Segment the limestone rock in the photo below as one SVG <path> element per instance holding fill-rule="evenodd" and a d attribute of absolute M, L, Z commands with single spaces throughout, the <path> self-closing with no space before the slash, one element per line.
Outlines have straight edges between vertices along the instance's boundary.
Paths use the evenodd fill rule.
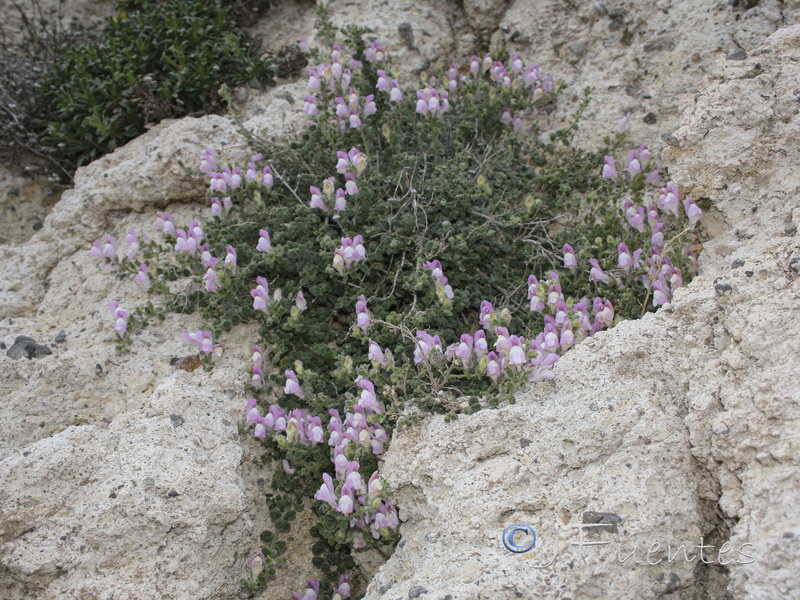
<path fill-rule="evenodd" d="M 249 533 L 250 522 L 242 515 L 248 503 L 238 470 L 243 454 L 234 419 L 221 417 L 230 402 L 210 396 L 189 373 L 178 372 L 163 381 L 144 406 L 115 418 L 110 424 L 76 426 L 27 447 L 25 451 L 6 457 L 0 465 L 0 581 L 5 594 L 18 599 L 46 597 L 92 599 L 230 598 L 242 574 L 235 566 L 244 564 L 249 550 L 240 543 Z"/>
<path fill-rule="evenodd" d="M 683 95 L 697 92 L 704 75 L 710 72 L 717 58 L 739 49 L 753 50 L 778 28 L 796 22 L 800 16 L 796 1 L 790 6 L 777 0 L 764 0 L 748 10 L 742 2 L 689 2 L 682 0 L 668 0 L 657 5 L 641 0 L 612 1 L 580 0 L 565 2 L 560 0 L 516 1 L 506 11 L 492 39 L 492 48 L 505 47 L 509 53 L 520 52 L 527 60 L 541 64 L 545 72 L 569 84 L 565 102 L 553 115 L 555 125 L 572 113 L 584 87 L 592 86 L 593 100 L 575 140 L 595 149 L 605 136 L 616 131 L 615 121 L 630 111 L 633 117 L 629 127 L 629 138 L 635 145 L 646 143 L 654 150 L 663 149 L 662 134 L 671 132 L 679 126 L 679 103 Z"/>

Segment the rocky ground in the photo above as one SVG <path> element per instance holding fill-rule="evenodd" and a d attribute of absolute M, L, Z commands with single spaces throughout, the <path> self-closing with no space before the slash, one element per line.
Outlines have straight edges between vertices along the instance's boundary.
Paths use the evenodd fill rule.
<path fill-rule="evenodd" d="M 633 113 L 632 139 L 660 150 L 673 180 L 694 197 L 712 201 L 700 274 L 669 306 L 582 343 L 557 365 L 555 380 L 523 393 L 517 405 L 444 422 L 436 418 L 395 436 L 384 474 L 398 491 L 403 540 L 395 555 L 377 571 L 366 589 L 366 598 L 675 598 L 800 599 L 798 528 L 799 403 L 800 191 L 800 28 L 800 2 L 774 0 L 697 3 L 684 0 L 609 2 L 367 2 L 330 4 L 335 23 L 365 23 L 388 45 L 408 79 L 431 65 L 502 46 L 538 61 L 578 91 L 591 84 L 596 92 L 580 140 L 588 145 L 605 136 L 628 109 Z M 179 333 L 200 328 L 196 315 L 175 315 L 135 336 L 129 355 L 114 353 L 108 303 L 143 300 L 131 282 L 106 273 L 87 253 L 91 242 L 108 232 L 122 239 L 130 228 L 148 231 L 155 210 L 170 210 L 180 221 L 207 214 L 203 182 L 184 173 L 208 144 L 233 161 L 248 151 L 229 119 L 210 116 L 167 122 L 76 173 L 75 186 L 56 199 L 8 173 L 0 187 L 0 317 L 0 369 L 0 598 L 238 599 L 246 561 L 263 527 L 266 472 L 252 467 L 258 446 L 238 436 L 244 402 L 242 391 L 251 333 L 243 326 L 229 333 L 222 359 L 213 372 L 176 370 L 169 362 L 190 352 Z M 302 123 L 302 81 L 238 96 L 247 126 L 274 136 Z M 277 49 L 302 34 L 313 39 L 314 7 L 286 2 L 258 26 L 265 48 Z M 291 549 L 292 563 L 262 598 L 286 598 L 313 574 L 308 547 L 298 536 Z M 697 546 L 702 538 L 707 545 L 730 544 L 725 566 L 667 559 L 665 546 Z M 503 527 L 514 522 L 531 523 L 539 534 L 539 545 L 524 555 L 512 555 L 500 543 Z M 578 557 L 579 523 L 599 522 L 602 526 Z M 22 335 L 50 350 L 29 350 L 5 354 Z M 364 559 L 367 582 L 378 565 Z"/>

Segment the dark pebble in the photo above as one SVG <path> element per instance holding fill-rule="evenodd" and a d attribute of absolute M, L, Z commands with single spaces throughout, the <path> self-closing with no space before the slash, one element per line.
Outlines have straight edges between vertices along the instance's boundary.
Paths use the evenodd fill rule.
<path fill-rule="evenodd" d="M 62 330 L 54 339 L 54 343 L 63 343 L 66 339 L 66 335 L 65 331 Z"/>
<path fill-rule="evenodd" d="M 789 265 L 789 269 L 794 272 L 796 273 L 800 273 L 800 257 L 795 257 L 790 260 Z"/>
<path fill-rule="evenodd" d="M 532 443 L 531 440 L 524 438 L 520 440 L 520 445 L 523 449 L 524 448 L 528 447 Z"/>
<path fill-rule="evenodd" d="M 173 490 L 169 492 L 168 491 L 167 497 L 172 498 L 179 496 L 179 493 L 174 490 Z"/>
<path fill-rule="evenodd" d="M 739 49 L 726 56 L 726 60 L 739 61 L 743 60 L 747 58 L 747 53 L 744 49 Z"/>
<path fill-rule="evenodd" d="M 173 427 L 177 428 L 178 427 L 182 426 L 184 424 L 185 420 L 181 415 L 175 414 L 171 414 L 170 417 Z"/>
<path fill-rule="evenodd" d="M 737 259 L 732 262 L 732 269 L 736 269 L 744 266 L 745 262 L 743 259 Z"/>
<path fill-rule="evenodd" d="M 582 520 L 583 524 L 599 524 L 606 525 L 606 528 L 597 527 L 592 529 L 604 529 L 616 533 L 618 532 L 618 527 L 625 521 L 615 513 L 606 512 L 585 511 L 582 516 Z"/>
<path fill-rule="evenodd" d="M 675 40 L 669 36 L 659 36 L 644 44 L 643 50 L 647 52 L 656 51 L 671 50 L 675 48 L 676 44 Z"/>
<path fill-rule="evenodd" d="M 728 294 L 732 291 L 732 286 L 728 283 L 719 283 L 715 285 L 715 290 L 716 294 L 721 296 Z"/>
<path fill-rule="evenodd" d="M 15 360 L 25 357 L 29 359 L 38 358 L 52 354 L 50 348 L 36 343 L 32 338 L 25 336 L 18 336 L 12 346 L 8 350 L 6 355 Z"/>
<path fill-rule="evenodd" d="M 654 124 L 657 122 L 657 118 L 655 114 L 656 113 L 650 112 L 643 118 L 644 123 L 649 124 Z"/>
<path fill-rule="evenodd" d="M 670 133 L 665 133 L 661 135 L 662 140 L 670 146 L 676 147 L 680 147 L 680 140 L 674 134 Z"/>
<path fill-rule="evenodd" d="M 408 597 L 411 598 L 417 598 L 423 595 L 428 593 L 427 589 L 421 586 L 415 586 L 409 590 Z"/>

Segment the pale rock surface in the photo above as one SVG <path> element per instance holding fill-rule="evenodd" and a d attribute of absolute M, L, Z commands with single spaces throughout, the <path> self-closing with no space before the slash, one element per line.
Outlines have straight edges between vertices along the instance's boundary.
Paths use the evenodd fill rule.
<path fill-rule="evenodd" d="M 638 321 L 626 322 L 577 346 L 558 363 L 555 379 L 519 396 L 519 404 L 460 418 L 450 424 L 437 417 L 394 437 L 383 475 L 396 486 L 402 525 L 402 545 L 371 582 L 366 598 L 392 600 L 423 595 L 431 599 L 590 598 L 800 598 L 797 489 L 800 485 L 800 366 L 797 351 L 800 334 L 800 182 L 796 168 L 800 155 L 800 25 L 779 31 L 741 62 L 721 59 L 697 100 L 690 100 L 669 159 L 674 177 L 687 193 L 712 201 L 709 232 L 713 237 L 701 257 L 701 272 L 667 307 Z M 579 550 L 576 526 L 588 511 L 613 513 L 622 520 L 617 534 L 607 530 L 588 540 L 610 543 Z M 535 550 L 518 556 L 509 552 L 501 544 L 502 529 L 514 522 L 530 523 L 540 535 Z M 696 545 L 716 546 L 703 552 L 707 561 L 730 563 L 726 568 L 701 562 Z M 684 543 L 692 563 L 675 552 Z M 646 554 L 656 541 L 661 551 Z M 635 548 L 639 554 L 622 561 Z"/>
<path fill-rule="evenodd" d="M 779 27 L 800 22 L 800 2 L 779 0 L 698 2 L 667 0 L 656 4 L 645 0 L 612 0 L 600 2 L 593 0 L 538 0 L 513 2 L 505 13 L 492 39 L 492 48 L 505 47 L 510 54 L 520 52 L 526 60 L 540 63 L 546 72 L 570 84 L 566 96 L 572 102 L 564 102 L 553 115 L 557 124 L 573 111 L 586 86 L 593 87 L 593 101 L 585 115 L 585 121 L 576 138 L 577 142 L 595 149 L 605 136 L 617 130 L 615 121 L 630 111 L 629 139 L 637 144 L 644 143 L 659 151 L 665 146 L 660 136 L 671 132 L 679 126 L 679 100 L 685 94 L 698 92 L 703 76 L 710 71 L 718 57 L 754 49 Z"/>
<path fill-rule="evenodd" d="M 232 407 L 230 399 L 214 397 L 205 378 L 181 371 L 165 377 L 143 406 L 122 413 L 109 423 L 69 427 L 60 433 L 28 446 L 24 452 L 4 458 L 0 472 L 0 573 L 4 597 L 22 598 L 105 599 L 220 598 L 236 587 L 241 573 L 236 567 L 246 561 L 248 550 L 240 541 L 248 536 L 251 524 L 244 514 L 248 501 L 239 471 L 243 453 L 235 419 L 224 415 Z M 212 565 L 224 565 L 228 568 L 208 568 Z"/>

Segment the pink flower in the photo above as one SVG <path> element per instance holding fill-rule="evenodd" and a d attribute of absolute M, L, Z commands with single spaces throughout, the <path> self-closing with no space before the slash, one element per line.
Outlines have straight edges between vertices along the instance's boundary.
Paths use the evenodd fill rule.
<path fill-rule="evenodd" d="M 300 387 L 299 382 L 297 376 L 293 370 L 285 370 L 285 376 L 287 380 L 284 387 L 284 393 L 298 396 L 301 399 L 305 398 L 305 394 Z"/>
<path fill-rule="evenodd" d="M 182 333 L 183 339 L 188 343 L 197 346 L 201 352 L 212 353 L 221 348 L 221 346 L 215 346 L 213 342 L 213 336 L 211 331 L 200 330 L 191 334 L 185 332 Z"/>
<path fill-rule="evenodd" d="M 614 158 L 611 156 L 604 156 L 604 165 L 602 173 L 602 178 L 608 178 L 614 180 L 618 179 L 617 171 L 616 171 Z"/>
<path fill-rule="evenodd" d="M 272 248 L 269 233 L 264 229 L 259 229 L 259 238 L 257 246 L 257 251 L 262 252 L 268 252 L 272 250 Z"/>
<path fill-rule="evenodd" d="M 115 320 L 113 328 L 119 335 L 120 337 L 124 337 L 127 331 L 128 321 L 130 316 L 128 311 L 122 309 L 116 301 L 112 301 L 110 304 L 110 309 Z"/>
<path fill-rule="evenodd" d="M 595 258 L 590 258 L 589 262 L 592 268 L 590 272 L 589 281 L 600 281 L 607 284 L 611 284 L 612 282 L 611 277 L 604 272 Z"/>
<path fill-rule="evenodd" d="M 257 287 L 251 291 L 251 295 L 254 299 L 254 303 L 253 306 L 254 310 L 259 310 L 266 312 L 269 304 L 271 300 L 269 296 L 269 288 L 267 280 L 263 277 L 257 277 Z"/>
<path fill-rule="evenodd" d="M 151 287 L 151 283 L 148 274 L 148 266 L 145 264 L 140 264 L 140 270 L 137 274 L 134 279 L 136 285 L 145 289 L 149 289 Z"/>

